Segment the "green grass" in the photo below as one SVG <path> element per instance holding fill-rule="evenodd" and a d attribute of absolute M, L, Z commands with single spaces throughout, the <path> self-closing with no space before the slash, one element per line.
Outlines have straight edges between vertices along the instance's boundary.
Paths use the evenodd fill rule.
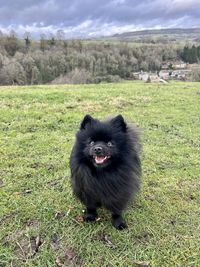
<path fill-rule="evenodd" d="M 24 87 L 0 87 L 0 266 L 36 266 L 40 267 L 53 266 L 92 266 L 96 267 L 117 266 L 146 266 L 171 267 L 178 266 L 183 267 L 200 266 L 200 175 L 200 163 L 199 159 L 200 151 L 200 118 L 199 114 L 200 100 L 200 83 L 170 83 L 166 85 L 148 84 L 137 82 L 129 83 L 90 85 L 38 86 Z M 69 178 L 69 157 L 75 134 L 83 117 L 87 113 L 99 118 L 103 118 L 111 114 L 122 114 L 127 120 L 136 122 L 143 130 L 142 140 L 143 146 L 142 166 L 143 164 L 142 189 L 134 203 L 124 214 L 129 226 L 129 230 L 117 231 L 111 226 L 110 214 L 104 210 L 99 210 L 100 220 L 94 224 L 88 224 L 81 221 L 81 215 L 83 207 L 72 195 Z"/>

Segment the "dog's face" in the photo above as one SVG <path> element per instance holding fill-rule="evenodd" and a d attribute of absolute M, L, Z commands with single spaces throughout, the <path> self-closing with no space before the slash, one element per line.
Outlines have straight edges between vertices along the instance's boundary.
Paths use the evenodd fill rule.
<path fill-rule="evenodd" d="M 117 148 L 113 141 L 109 141 L 107 142 L 102 139 L 98 139 L 101 140 L 101 141 L 89 139 L 88 142 L 90 143 L 85 146 L 84 153 L 86 157 L 89 157 L 94 166 L 99 167 L 104 167 L 111 163 L 112 160 L 114 155 L 117 153 Z"/>
<path fill-rule="evenodd" d="M 108 121 L 103 122 L 94 119 L 90 116 L 86 115 L 81 123 L 80 130 L 77 135 L 78 143 L 82 147 L 78 148 L 82 151 L 82 157 L 86 159 L 87 161 L 91 163 L 97 168 L 103 168 L 121 159 L 120 158 L 121 153 L 123 149 L 124 151 L 126 138 L 125 139 L 126 129 L 126 124 L 122 116 L 120 115 Z"/>

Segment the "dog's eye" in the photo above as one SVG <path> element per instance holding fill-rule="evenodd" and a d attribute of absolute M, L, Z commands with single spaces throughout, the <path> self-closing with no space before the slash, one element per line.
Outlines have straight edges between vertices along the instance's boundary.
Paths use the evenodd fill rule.
<path fill-rule="evenodd" d="M 94 145 L 94 141 L 91 141 L 90 144 L 90 146 L 93 146 Z"/>
<path fill-rule="evenodd" d="M 110 148 L 113 144 L 111 142 L 108 142 L 107 144 Z"/>

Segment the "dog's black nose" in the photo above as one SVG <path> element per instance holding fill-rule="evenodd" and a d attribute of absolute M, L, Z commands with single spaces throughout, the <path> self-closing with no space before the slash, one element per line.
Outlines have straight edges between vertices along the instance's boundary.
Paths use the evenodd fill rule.
<path fill-rule="evenodd" d="M 97 145 L 94 149 L 94 151 L 98 154 L 100 154 L 102 151 L 103 150 L 102 147 L 98 146 Z"/>

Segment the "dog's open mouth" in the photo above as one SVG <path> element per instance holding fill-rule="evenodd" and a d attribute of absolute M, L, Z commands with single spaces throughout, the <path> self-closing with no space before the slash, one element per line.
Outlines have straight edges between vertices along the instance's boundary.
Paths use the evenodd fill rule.
<path fill-rule="evenodd" d="M 94 159 L 96 164 L 102 164 L 110 158 L 110 156 L 95 156 Z"/>

